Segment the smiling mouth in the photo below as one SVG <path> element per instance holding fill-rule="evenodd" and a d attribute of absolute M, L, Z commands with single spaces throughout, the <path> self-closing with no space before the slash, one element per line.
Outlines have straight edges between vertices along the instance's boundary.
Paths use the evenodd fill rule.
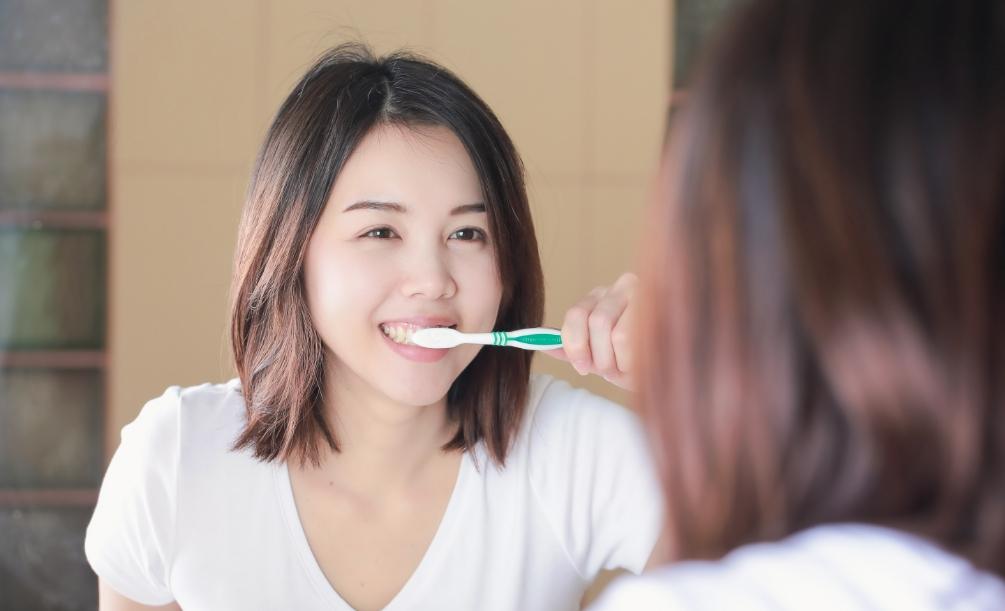
<path fill-rule="evenodd" d="M 452 328 L 456 329 L 457 325 L 434 325 L 430 327 L 424 326 L 414 325 L 407 323 L 382 323 L 379 326 L 384 335 L 396 343 L 406 345 L 415 345 L 412 341 L 412 337 L 415 332 L 421 329 L 428 328 Z"/>

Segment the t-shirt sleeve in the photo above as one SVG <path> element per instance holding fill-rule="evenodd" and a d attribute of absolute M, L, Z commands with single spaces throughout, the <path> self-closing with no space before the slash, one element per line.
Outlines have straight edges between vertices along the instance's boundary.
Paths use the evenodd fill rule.
<path fill-rule="evenodd" d="M 583 390 L 573 389 L 564 382 L 552 380 L 541 397 L 534 414 L 530 432 L 528 460 L 532 488 L 558 537 L 582 578 L 592 581 L 602 569 L 624 569 L 637 574 L 643 570 L 660 534 L 663 523 L 663 500 L 648 446 L 641 424 L 635 415 L 623 407 Z"/>
<path fill-rule="evenodd" d="M 96 507 L 86 532 L 85 551 L 88 561 L 95 573 L 119 593 L 139 603 L 150 605 L 164 605 L 174 600 L 169 582 L 174 534 L 178 453 L 179 388 L 173 386 L 160 397 L 147 403 L 136 419 L 122 429 L 120 445 L 113 456 L 102 483 Z"/>

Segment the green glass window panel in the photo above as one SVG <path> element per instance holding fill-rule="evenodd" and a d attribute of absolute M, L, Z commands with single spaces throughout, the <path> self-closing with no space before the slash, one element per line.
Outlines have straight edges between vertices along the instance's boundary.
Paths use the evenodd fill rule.
<path fill-rule="evenodd" d="M 701 53 L 702 46 L 707 43 L 709 37 L 721 23 L 731 8 L 739 4 L 743 0 L 676 0 L 674 22 L 674 88 L 679 89 L 687 86 L 690 74 Z"/>
<path fill-rule="evenodd" d="M 102 371 L 56 371 L 25 369 L 0 369 L 0 488 L 25 489 L 52 488 L 97 488 L 100 482 L 103 466 L 103 398 Z"/>
<path fill-rule="evenodd" d="M 106 203 L 106 99 L 104 93 L 24 90 L 0 90 L 0 209 L 103 209 Z"/>
<path fill-rule="evenodd" d="M 23 230 L 0 227 L 0 349 L 100 349 L 104 346 L 105 324 L 105 236 L 102 231 L 84 230 Z"/>
<path fill-rule="evenodd" d="M 86 561 L 83 548 L 84 534 L 94 507 L 75 508 L 0 508 L 0 608 L 14 610 L 40 610 L 82 611 L 97 609 L 97 580 Z"/>
<path fill-rule="evenodd" d="M 108 53 L 107 34 L 108 13 L 107 0 L 0 0 L 0 71 L 95 72 L 106 71 Z"/>

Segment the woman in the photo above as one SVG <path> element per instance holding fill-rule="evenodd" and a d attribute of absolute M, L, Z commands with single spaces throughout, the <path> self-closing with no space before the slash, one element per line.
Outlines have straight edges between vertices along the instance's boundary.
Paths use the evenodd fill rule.
<path fill-rule="evenodd" d="M 670 554 L 677 564 L 615 586 L 596 609 L 1005 609 L 1005 210 L 1005 4 L 992 1 L 756 0 L 744 6 L 715 45 L 685 106 L 674 121 L 642 284 L 639 388 L 668 502 Z"/>
<path fill-rule="evenodd" d="M 155 605 L 199 609 L 576 609 L 589 582 L 603 569 L 642 570 L 661 526 L 660 497 L 639 425 L 625 409 L 547 377 L 530 377 L 531 353 L 508 348 L 464 346 L 449 350 L 422 349 L 405 339 L 417 328 L 450 325 L 468 333 L 534 327 L 542 323 L 542 274 L 518 155 L 493 113 L 457 77 L 433 63 L 400 54 L 377 60 L 356 45 L 333 49 L 308 71 L 280 108 L 259 156 L 240 230 L 234 278 L 231 337 L 239 378 L 228 384 L 169 389 L 128 425 L 106 475 L 86 542 L 87 557 L 99 578 L 103 610 Z M 597 372 L 625 385 L 631 375 L 620 338 L 629 320 L 635 278 L 627 276 L 572 308 L 564 329 L 565 353 L 583 372 Z"/>

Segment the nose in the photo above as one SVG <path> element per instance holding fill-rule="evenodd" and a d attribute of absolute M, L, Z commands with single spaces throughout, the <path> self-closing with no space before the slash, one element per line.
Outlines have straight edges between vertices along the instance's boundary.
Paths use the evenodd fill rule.
<path fill-rule="evenodd" d="M 434 300 L 452 298 L 456 293 L 457 287 L 447 259 L 447 253 L 435 247 L 428 247 L 420 250 L 415 250 L 405 255 L 403 279 L 401 283 L 401 291 L 405 297 L 421 297 Z"/>

